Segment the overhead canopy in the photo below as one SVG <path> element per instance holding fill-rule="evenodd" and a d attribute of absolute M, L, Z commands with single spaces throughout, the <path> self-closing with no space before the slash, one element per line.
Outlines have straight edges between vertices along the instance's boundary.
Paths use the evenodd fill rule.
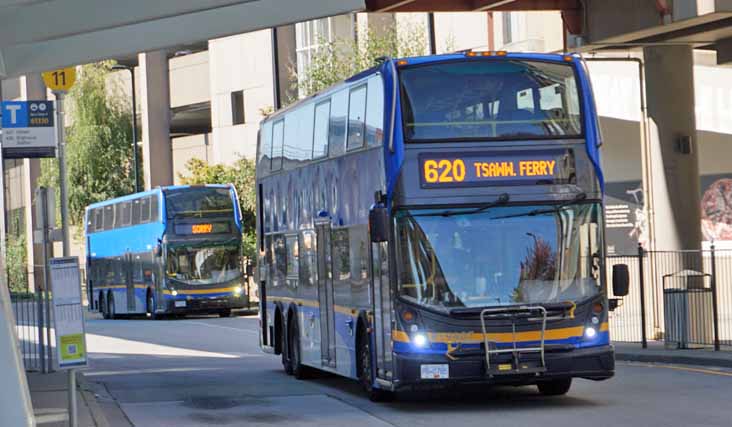
<path fill-rule="evenodd" d="M 117 57 L 251 31 L 327 16 L 337 15 L 365 9 L 365 0 L 165 0 L 158 1 L 144 0 L 0 0 L 0 78 L 9 77 Z"/>
<path fill-rule="evenodd" d="M 506 11 L 573 10 L 579 9 L 581 5 L 580 0 L 366 0 L 367 10 L 373 12 L 445 12 L 468 11 Z"/>

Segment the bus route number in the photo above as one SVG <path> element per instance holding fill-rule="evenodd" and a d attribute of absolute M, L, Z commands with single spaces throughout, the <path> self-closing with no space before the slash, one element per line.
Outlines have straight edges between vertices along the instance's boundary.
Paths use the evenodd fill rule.
<path fill-rule="evenodd" d="M 447 159 L 436 160 L 430 159 L 423 162 L 423 174 L 426 183 L 443 183 L 462 182 L 465 180 L 466 172 L 466 167 L 464 161 L 461 159 L 455 159 L 451 160 Z"/>

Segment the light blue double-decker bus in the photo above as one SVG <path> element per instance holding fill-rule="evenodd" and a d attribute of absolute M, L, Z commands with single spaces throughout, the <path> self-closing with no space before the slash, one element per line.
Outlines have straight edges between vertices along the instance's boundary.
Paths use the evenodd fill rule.
<path fill-rule="evenodd" d="M 105 318 L 114 318 L 121 315 L 144 314 L 154 318 L 166 315 L 181 315 L 191 313 L 214 313 L 228 317 L 233 309 L 246 308 L 249 303 L 241 264 L 241 215 L 235 188 L 230 185 L 206 185 L 202 186 L 169 186 L 93 204 L 86 209 L 87 289 L 91 309 L 103 313 Z"/>
<path fill-rule="evenodd" d="M 381 61 L 378 65 L 268 117 L 261 125 L 257 169 L 260 320 L 262 349 L 281 356 L 285 371 L 301 378 L 318 369 L 359 380 L 372 399 L 386 398 L 398 391 L 466 384 L 536 385 L 543 395 L 567 394 L 575 377 L 601 381 L 614 375 L 614 351 L 609 339 L 608 312 L 616 302 L 608 299 L 603 216 L 603 182 L 599 153 L 601 139 L 591 87 L 583 61 L 574 55 L 466 51 L 462 53 Z M 627 294 L 628 266 L 614 266 L 611 278 L 615 297 Z"/>

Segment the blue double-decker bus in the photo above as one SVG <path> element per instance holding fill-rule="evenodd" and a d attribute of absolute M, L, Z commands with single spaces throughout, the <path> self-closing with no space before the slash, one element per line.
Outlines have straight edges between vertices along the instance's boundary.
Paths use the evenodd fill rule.
<path fill-rule="evenodd" d="M 604 380 L 614 375 L 614 352 L 609 340 L 608 313 L 616 301 L 608 299 L 603 216 L 603 181 L 599 153 L 601 139 L 591 87 L 583 61 L 574 55 L 466 51 L 462 53 L 381 61 L 378 65 L 268 117 L 261 125 L 257 168 L 260 319 L 262 349 L 281 356 L 284 369 L 300 378 L 317 369 L 359 380 L 372 399 L 388 398 L 396 391 L 464 384 L 536 385 L 543 395 L 560 395 L 569 392 L 573 378 Z M 615 297 L 628 293 L 627 266 L 614 266 L 611 278 Z"/>
<path fill-rule="evenodd" d="M 114 318 L 119 315 L 146 314 L 153 318 L 169 314 L 174 315 L 193 313 L 216 313 L 225 317 L 230 315 L 232 310 L 247 307 L 249 303 L 241 264 L 241 215 L 235 188 L 229 185 L 206 185 L 202 186 L 169 186 L 93 204 L 86 209 L 87 286 L 90 309 L 102 312 L 105 318 Z"/>

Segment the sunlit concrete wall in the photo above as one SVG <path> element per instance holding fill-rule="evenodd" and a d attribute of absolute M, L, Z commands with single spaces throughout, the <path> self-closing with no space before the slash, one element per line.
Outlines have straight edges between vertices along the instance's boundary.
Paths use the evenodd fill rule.
<path fill-rule="evenodd" d="M 273 107 L 273 83 L 271 37 L 271 30 L 263 30 L 209 41 L 209 57 L 212 133 L 212 163 L 230 163 L 242 157 L 254 158 L 256 151 L 258 124 L 264 118 L 260 110 Z M 243 91 L 244 112 L 245 124 L 234 125 L 232 114 L 232 92 Z"/>

